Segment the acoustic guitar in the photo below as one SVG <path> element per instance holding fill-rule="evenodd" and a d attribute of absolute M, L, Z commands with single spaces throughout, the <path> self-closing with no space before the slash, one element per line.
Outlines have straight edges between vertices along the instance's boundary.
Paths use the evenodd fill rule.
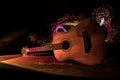
<path fill-rule="evenodd" d="M 59 61 L 72 60 L 79 62 L 83 64 L 89 65 L 93 65 L 100 64 L 103 59 L 104 59 L 105 51 L 105 38 L 103 33 L 101 29 L 100 28 L 99 24 L 97 22 L 90 19 L 86 19 L 82 21 L 76 26 L 71 28 L 69 31 L 65 32 L 59 32 L 55 33 L 53 37 L 52 44 L 43 46 L 33 47 L 29 48 L 25 47 L 23 47 L 22 52 L 24 54 L 28 54 L 30 52 L 36 52 L 53 50 L 55 58 Z"/>

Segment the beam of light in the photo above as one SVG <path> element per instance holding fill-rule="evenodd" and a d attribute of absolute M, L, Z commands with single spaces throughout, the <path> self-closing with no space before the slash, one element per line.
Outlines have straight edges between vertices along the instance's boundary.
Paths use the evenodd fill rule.
<path fill-rule="evenodd" d="M 58 32 L 59 29 L 61 29 L 65 32 L 67 32 L 67 30 L 62 26 L 60 25 L 56 27 L 53 31 L 53 35 L 52 36 L 57 32 Z"/>
<path fill-rule="evenodd" d="M 18 38 L 25 35 L 27 31 L 28 32 L 30 31 L 26 28 L 21 28 L 19 29 L 15 30 L 17 31 L 10 32 L 3 36 L 4 37 L 0 39 L 0 43 L 4 42 L 8 42 Z"/>
<path fill-rule="evenodd" d="M 65 32 L 67 32 L 67 31 L 64 27 L 60 25 L 61 26 L 58 26 L 55 30 L 57 33 L 59 29 L 61 29 Z"/>
<path fill-rule="evenodd" d="M 100 23 L 99 22 L 100 26 L 104 25 L 107 29 L 108 32 L 106 40 L 107 42 L 111 37 L 112 33 L 112 29 L 110 25 L 110 24 L 105 21 L 104 18 L 101 18 Z"/>
<path fill-rule="evenodd" d="M 101 18 L 99 25 L 102 26 L 103 25 L 105 20 L 103 19 L 105 18 Z"/>
<path fill-rule="evenodd" d="M 106 40 L 107 39 L 108 41 L 111 37 L 112 33 L 112 29 L 110 25 L 106 22 L 104 22 L 104 26 L 106 27 L 108 32 Z"/>
<path fill-rule="evenodd" d="M 0 62 L 3 61 L 14 58 L 20 57 L 22 55 L 20 54 L 12 54 L 8 55 L 0 55 Z"/>
<path fill-rule="evenodd" d="M 53 31 L 52 36 L 57 32 L 58 32 L 59 29 L 63 30 L 63 32 L 67 32 L 67 30 L 61 25 L 66 25 L 75 26 L 79 24 L 81 22 L 65 22 L 67 23 L 63 23 L 57 26 L 56 27 Z"/>
<path fill-rule="evenodd" d="M 68 22 L 63 25 L 68 25 L 75 26 L 79 23 Z"/>

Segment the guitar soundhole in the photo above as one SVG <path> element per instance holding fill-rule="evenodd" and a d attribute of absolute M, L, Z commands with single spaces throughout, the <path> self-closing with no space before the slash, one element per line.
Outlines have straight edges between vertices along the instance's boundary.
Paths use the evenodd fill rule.
<path fill-rule="evenodd" d="M 62 44 L 63 49 L 67 49 L 71 46 L 70 45 L 69 41 L 63 41 L 63 46 Z"/>

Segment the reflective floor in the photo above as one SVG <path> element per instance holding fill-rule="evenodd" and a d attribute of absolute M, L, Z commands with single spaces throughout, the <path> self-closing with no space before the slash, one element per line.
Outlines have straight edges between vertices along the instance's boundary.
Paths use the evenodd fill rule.
<path fill-rule="evenodd" d="M 34 55 L 22 56 L 21 54 L 19 55 L 12 55 L 0 56 L 1 61 L 0 64 L 0 72 L 1 78 L 8 78 L 8 77 L 12 79 L 14 78 L 19 79 L 17 78 L 22 79 L 27 78 L 31 80 L 38 79 L 48 79 L 55 80 L 68 79 L 72 80 L 79 79 L 84 80 L 88 79 L 99 80 L 113 79 L 115 80 L 119 79 L 120 73 L 120 61 L 118 58 L 117 61 L 119 62 L 111 62 L 109 61 L 114 61 L 114 59 L 107 59 L 106 61 L 99 65 L 91 66 L 86 65 L 73 61 L 69 61 L 59 62 L 53 57 L 55 56 L 38 56 Z"/>

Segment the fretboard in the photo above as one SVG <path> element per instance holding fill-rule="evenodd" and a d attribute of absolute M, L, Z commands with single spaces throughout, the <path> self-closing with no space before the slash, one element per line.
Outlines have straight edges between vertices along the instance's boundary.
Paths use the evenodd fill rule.
<path fill-rule="evenodd" d="M 34 52 L 47 51 L 53 50 L 62 49 L 62 43 L 57 43 L 59 44 L 53 44 L 41 46 L 29 48 L 26 49 L 27 52 Z"/>

